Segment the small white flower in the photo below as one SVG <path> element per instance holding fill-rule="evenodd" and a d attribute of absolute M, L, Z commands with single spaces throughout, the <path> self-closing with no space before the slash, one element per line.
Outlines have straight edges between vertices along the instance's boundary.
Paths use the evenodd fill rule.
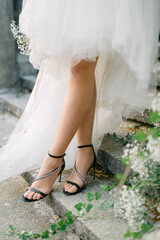
<path fill-rule="evenodd" d="M 132 230 L 133 231 L 140 231 L 141 229 L 140 227 L 142 223 L 144 223 L 146 219 L 146 213 L 147 209 L 145 206 L 145 198 L 141 196 L 138 190 L 139 189 L 127 189 L 126 185 L 125 187 L 124 185 L 121 191 L 121 195 L 117 202 L 114 204 L 114 208 L 115 214 L 117 217 L 121 217 L 127 220 L 128 224 Z"/>
<path fill-rule="evenodd" d="M 156 138 L 158 139 L 153 139 L 153 138 L 150 134 L 148 137 L 148 141 L 147 146 L 146 146 L 150 153 L 150 156 L 154 162 L 160 163 L 160 137 Z"/>
<path fill-rule="evenodd" d="M 29 38 L 25 35 L 19 31 L 19 27 L 16 25 L 15 21 L 12 21 L 10 26 L 11 28 L 12 33 L 14 37 L 17 42 L 18 49 L 19 49 L 21 54 L 30 55 L 29 44 Z"/>

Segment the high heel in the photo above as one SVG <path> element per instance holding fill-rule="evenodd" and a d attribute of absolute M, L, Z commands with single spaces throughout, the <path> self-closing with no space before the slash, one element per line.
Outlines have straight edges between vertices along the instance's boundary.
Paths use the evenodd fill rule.
<path fill-rule="evenodd" d="M 50 172 L 43 175 L 39 177 L 35 178 L 34 182 L 35 181 L 36 181 L 49 176 L 54 173 L 61 168 L 61 169 L 58 175 L 59 179 L 59 182 L 61 182 L 61 179 L 62 173 L 65 167 L 65 162 L 64 157 L 66 154 L 64 153 L 63 155 L 59 156 L 55 156 L 50 154 L 48 150 L 48 154 L 50 157 L 57 158 L 62 158 L 62 162 L 61 165 Z M 42 196 L 44 196 L 39 199 L 29 199 L 24 197 L 25 192 L 22 196 L 22 200 L 26 202 L 30 202 L 37 201 L 41 200 L 47 196 L 49 195 L 42 192 L 37 189 L 33 188 L 29 188 L 25 191 L 31 190 L 42 195 Z"/>
<path fill-rule="evenodd" d="M 86 185 L 85 182 L 84 178 L 80 175 L 76 168 L 76 161 L 74 165 L 74 170 L 79 177 L 82 181 L 84 184 L 81 188 L 77 183 L 67 180 L 66 182 L 73 185 L 77 187 L 77 191 L 72 193 L 65 191 L 64 187 L 63 189 L 63 193 L 66 195 L 74 195 L 78 193 L 82 192 Z M 87 171 L 86 176 L 87 174 L 92 167 L 93 171 L 93 179 L 95 179 L 95 175 L 96 159 L 96 155 L 94 149 L 93 144 L 87 144 L 89 145 L 85 145 L 77 146 L 77 148 L 92 147 L 93 152 L 94 156 L 93 164 L 91 166 Z"/>

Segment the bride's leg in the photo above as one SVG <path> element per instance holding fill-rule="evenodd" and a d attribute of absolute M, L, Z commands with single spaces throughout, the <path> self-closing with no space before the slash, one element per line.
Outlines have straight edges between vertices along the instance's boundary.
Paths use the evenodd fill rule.
<path fill-rule="evenodd" d="M 77 139 L 78 145 L 87 145 L 91 143 L 92 143 L 92 132 L 94 119 L 96 102 L 96 82 L 94 85 L 94 93 L 92 98 L 92 102 L 89 109 L 79 127 L 76 134 L 77 135 Z M 86 173 L 90 166 L 92 165 L 93 161 L 93 151 L 91 147 L 86 147 L 88 148 L 78 148 L 76 164 L 76 168 L 77 170 L 85 180 Z M 79 178 L 75 172 L 74 170 L 69 177 L 68 180 L 69 180 L 76 183 L 80 186 L 82 187 L 84 184 L 80 178 Z M 64 184 L 65 191 L 72 193 L 77 191 L 77 187 L 73 186 L 72 184 L 66 183 Z"/>
<path fill-rule="evenodd" d="M 79 64 L 71 67 L 70 72 L 70 78 L 69 85 L 67 93 L 61 114 L 57 130 L 56 136 L 50 149 L 50 153 L 53 155 L 62 155 L 65 151 L 77 130 L 82 121 L 89 109 L 91 105 L 94 93 L 94 86 L 95 84 L 94 79 L 94 75 L 96 64 L 96 62 L 90 62 L 82 60 Z M 58 170 L 56 173 L 51 175 L 46 178 L 33 182 L 32 187 L 36 188 L 41 191 L 47 194 L 51 191 L 54 182 L 57 176 Z M 62 159 L 56 159 L 52 158 L 47 155 L 43 163 L 39 173 L 38 177 L 52 170 L 60 165 Z M 29 190 L 23 195 L 29 199 L 37 199 L 41 198 L 41 195 L 30 190 Z"/>

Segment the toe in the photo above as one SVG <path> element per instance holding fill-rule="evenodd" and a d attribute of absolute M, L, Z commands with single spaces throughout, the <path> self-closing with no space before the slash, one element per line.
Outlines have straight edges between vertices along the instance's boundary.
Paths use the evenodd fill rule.
<path fill-rule="evenodd" d="M 72 184 L 68 183 L 67 183 L 65 187 L 65 191 L 69 191 L 69 189 L 70 189 L 74 186 Z"/>
<path fill-rule="evenodd" d="M 28 197 L 29 200 L 33 199 L 33 198 L 35 194 L 34 190 L 33 192 L 32 190 Z"/>
<path fill-rule="evenodd" d="M 34 200 L 38 198 L 37 197 L 38 193 L 35 193 L 33 197 Z"/>
<path fill-rule="evenodd" d="M 24 197 L 27 198 L 28 198 L 29 194 L 33 191 L 29 190 L 28 190 L 24 193 Z"/>
<path fill-rule="evenodd" d="M 64 187 L 65 191 L 69 191 L 68 190 L 70 186 L 70 184 L 66 183 L 65 183 Z"/>
<path fill-rule="evenodd" d="M 73 193 L 77 191 L 77 187 L 75 186 L 71 186 L 68 191 L 69 193 Z"/>
<path fill-rule="evenodd" d="M 37 198 L 36 199 L 38 200 L 43 197 L 42 196 L 41 194 L 37 194 Z"/>

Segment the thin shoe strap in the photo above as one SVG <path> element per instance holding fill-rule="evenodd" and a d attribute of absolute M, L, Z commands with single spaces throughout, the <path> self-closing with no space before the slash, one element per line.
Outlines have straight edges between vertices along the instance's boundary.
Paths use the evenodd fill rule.
<path fill-rule="evenodd" d="M 35 181 L 49 176 L 57 171 L 64 163 L 64 158 L 60 166 L 56 168 L 52 171 L 39 177 L 34 180 Z"/>
<path fill-rule="evenodd" d="M 89 145 L 85 145 L 77 146 L 77 148 L 81 148 L 88 147 L 93 147 L 93 144 L 87 144 Z"/>
<path fill-rule="evenodd" d="M 76 173 L 83 182 L 85 183 L 85 181 L 83 177 L 81 176 L 77 170 L 75 164 L 76 166 L 76 162 L 75 161 L 74 168 L 74 169 Z"/>
<path fill-rule="evenodd" d="M 59 156 L 51 155 L 48 150 L 48 154 L 50 157 L 57 158 L 61 158 L 65 156 L 66 154 L 65 152 L 64 154 Z"/>

